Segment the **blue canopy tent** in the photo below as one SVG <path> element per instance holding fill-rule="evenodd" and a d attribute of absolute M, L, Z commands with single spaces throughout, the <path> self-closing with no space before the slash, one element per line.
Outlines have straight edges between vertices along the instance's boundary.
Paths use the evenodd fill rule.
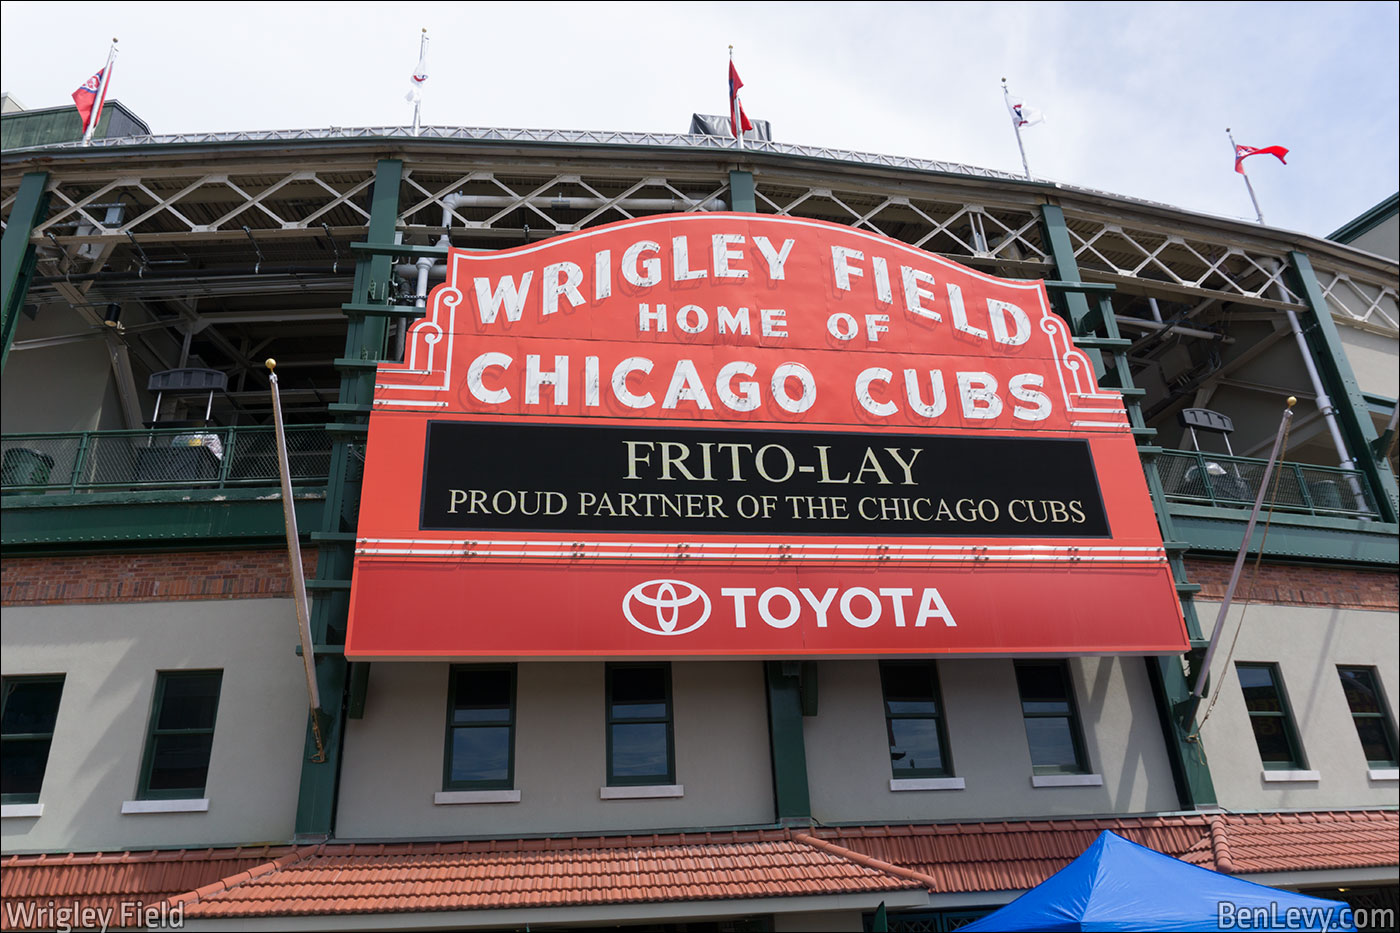
<path fill-rule="evenodd" d="M 960 929 L 964 931 L 1076 931 L 1080 930 L 1149 931 L 1274 931 L 1356 931 L 1348 905 L 1276 889 L 1194 866 L 1104 831 L 1086 851 L 1060 871 L 996 912 Z"/>

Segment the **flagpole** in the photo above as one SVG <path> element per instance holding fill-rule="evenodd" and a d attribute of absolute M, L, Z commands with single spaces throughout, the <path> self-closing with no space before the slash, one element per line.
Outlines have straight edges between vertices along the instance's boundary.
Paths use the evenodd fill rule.
<path fill-rule="evenodd" d="M 114 37 L 109 52 L 109 56 L 102 72 L 103 77 L 99 87 L 90 124 L 85 130 L 80 145 L 88 146 L 101 116 L 101 110 L 104 104 L 112 70 L 112 66 L 117 49 L 118 38 Z"/>
<path fill-rule="evenodd" d="M 412 136 L 419 136 L 420 128 L 421 88 L 419 88 L 419 94 L 415 95 L 413 119 Z M 423 27 L 420 39 L 420 63 L 424 61 L 428 39 L 426 27 Z"/>
<path fill-rule="evenodd" d="M 1258 201 L 1244 165 L 1240 160 L 1238 148 L 1232 135 L 1231 128 L 1227 128 L 1226 132 L 1232 148 L 1232 152 L 1235 157 L 1246 186 L 1254 208 L 1256 212 L 1257 222 L 1262 225 L 1265 223 Z"/>
<path fill-rule="evenodd" d="M 736 139 L 736 149 L 744 149 L 742 121 L 740 115 L 740 105 L 737 92 L 731 93 L 730 112 L 731 125 Z M 731 43 L 728 47 L 731 70 L 730 73 L 732 81 L 733 69 L 732 61 L 734 48 Z"/>
<path fill-rule="evenodd" d="M 1243 541 L 1237 553 L 1230 579 L 1217 615 L 1215 626 L 1198 674 L 1191 696 L 1197 701 L 1203 696 L 1211 662 L 1216 651 L 1228 612 L 1241 576 L 1253 533 L 1284 438 L 1293 415 L 1292 409 L 1298 399 L 1290 396 L 1287 400 L 1287 406 L 1282 416 L 1271 453 L 1262 475 L 1254 504 L 1244 531 Z"/>
<path fill-rule="evenodd" d="M 1025 177 L 1029 180 L 1031 176 L 1021 136 L 1020 121 L 1013 117 L 1013 125 L 1023 166 Z M 1006 83 L 1006 79 L 1003 76 L 1002 80 L 1005 102 L 1009 113 L 1013 113 L 1009 100 L 1009 90 Z"/>
<path fill-rule="evenodd" d="M 278 377 L 275 372 L 276 360 L 269 357 L 265 363 L 269 375 L 278 463 L 294 604 L 298 625 L 311 714 L 310 718 L 317 749 L 316 761 L 324 761 L 326 757 L 320 719 L 321 702 L 315 668 L 315 652 L 310 626 L 309 602 L 302 563 L 299 536 L 292 493 L 287 449 L 280 401 Z"/>

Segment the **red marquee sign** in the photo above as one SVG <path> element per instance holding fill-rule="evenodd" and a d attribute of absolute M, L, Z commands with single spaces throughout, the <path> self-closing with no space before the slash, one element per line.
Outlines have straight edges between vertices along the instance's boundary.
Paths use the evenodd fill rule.
<path fill-rule="evenodd" d="M 621 222 L 498 253 L 451 251 L 444 281 L 407 335 L 405 360 L 378 366 L 359 522 L 347 652 L 351 658 L 848 656 L 857 655 L 1168 653 L 1187 649 L 1181 611 L 1120 395 L 1097 387 L 1092 366 L 1050 307 L 1042 282 L 994 278 L 892 240 L 843 226 L 786 217 L 699 212 Z"/>

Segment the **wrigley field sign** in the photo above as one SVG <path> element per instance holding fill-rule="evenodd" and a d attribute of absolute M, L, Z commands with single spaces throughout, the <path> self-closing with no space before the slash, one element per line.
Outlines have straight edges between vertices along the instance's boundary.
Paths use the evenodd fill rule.
<path fill-rule="evenodd" d="M 424 317 L 408 331 L 404 361 L 379 364 L 366 458 L 347 651 L 352 658 L 848 656 L 861 655 L 1160 653 L 1185 649 L 1184 625 L 1122 401 L 1103 389 L 1038 282 L 994 278 L 889 239 L 838 225 L 775 216 L 695 213 L 621 222 L 494 254 L 453 250 Z"/>

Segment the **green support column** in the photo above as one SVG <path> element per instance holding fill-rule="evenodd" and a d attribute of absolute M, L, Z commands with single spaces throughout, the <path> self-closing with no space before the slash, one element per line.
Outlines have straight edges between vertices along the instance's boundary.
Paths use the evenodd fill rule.
<path fill-rule="evenodd" d="M 730 207 L 731 211 L 757 213 L 754 177 L 750 171 L 731 170 L 729 174 L 730 180 Z"/>
<path fill-rule="evenodd" d="M 797 662 L 768 661 L 764 664 L 767 693 L 774 790 L 778 823 L 809 826 L 811 815 L 803 723 L 803 701 L 801 683 L 801 665 Z"/>
<path fill-rule="evenodd" d="M 1334 407 L 1335 415 L 1357 469 L 1366 474 L 1377 497 L 1377 505 L 1382 521 L 1394 523 L 1400 510 L 1400 495 L 1395 478 L 1383 456 L 1376 456 L 1375 445 L 1378 435 L 1363 394 L 1356 380 L 1328 305 L 1307 256 L 1300 252 L 1289 252 L 1290 271 L 1294 286 L 1301 294 L 1311 314 L 1304 317 L 1304 332 Z"/>
<path fill-rule="evenodd" d="M 0 372 L 3 370 L 26 296 L 35 261 L 35 249 L 29 241 L 34 227 L 44 216 L 48 199 L 45 190 L 49 175 L 45 172 L 34 172 L 23 175 L 14 200 L 0 246 L 0 276 L 3 280 L 3 303 L 0 307 L 0 340 L 4 341 L 0 353 Z"/>
<path fill-rule="evenodd" d="M 354 367 L 343 370 L 338 410 L 341 419 L 333 447 L 316 577 L 310 584 L 313 597 L 311 619 L 313 642 L 319 645 L 343 646 L 348 615 L 348 586 L 353 570 L 353 534 L 357 527 L 365 426 L 372 403 L 375 369 Z M 349 703 L 349 667 L 342 653 L 317 653 L 316 671 L 322 702 L 320 714 L 326 757 L 315 761 L 315 736 L 309 721 L 294 832 L 299 839 L 326 838 L 334 832 L 344 724 Z M 396 225 L 402 164 L 399 160 L 382 160 L 377 163 L 367 236 L 370 243 L 392 243 Z M 349 304 L 385 304 L 389 300 L 393 257 L 377 255 L 358 261 Z M 387 322 L 382 316 L 350 315 L 344 359 L 372 361 L 385 358 Z M 357 671 L 355 706 L 363 707 L 367 674 Z"/>
<path fill-rule="evenodd" d="M 1202 637 L 1191 594 L 1200 588 L 1187 582 L 1181 545 L 1175 543 L 1176 536 L 1154 459 L 1159 448 L 1147 445 L 1156 432 L 1145 425 L 1138 399 L 1143 392 L 1135 387 L 1125 350 L 1127 342 L 1120 338 L 1110 296 L 1098 284 L 1078 291 L 1072 285 L 1083 285 L 1062 211 L 1057 205 L 1042 205 L 1042 229 L 1061 284 L 1054 289 L 1061 294 L 1078 347 L 1094 357 L 1096 377 L 1104 387 L 1121 389 L 1142 462 L 1147 484 L 1166 547 L 1189 637 L 1195 643 Z M 1196 732 L 1190 699 L 1190 687 L 1179 655 L 1145 658 L 1178 798 L 1184 809 L 1216 806 L 1216 797 L 1205 754 Z M 1086 292 L 1091 289 L 1100 295 L 1097 308 L 1091 308 Z M 1102 350 L 1110 352 L 1114 365 L 1111 374 L 1104 364 Z M 1132 615 L 1123 607 L 1126 625 Z"/>

